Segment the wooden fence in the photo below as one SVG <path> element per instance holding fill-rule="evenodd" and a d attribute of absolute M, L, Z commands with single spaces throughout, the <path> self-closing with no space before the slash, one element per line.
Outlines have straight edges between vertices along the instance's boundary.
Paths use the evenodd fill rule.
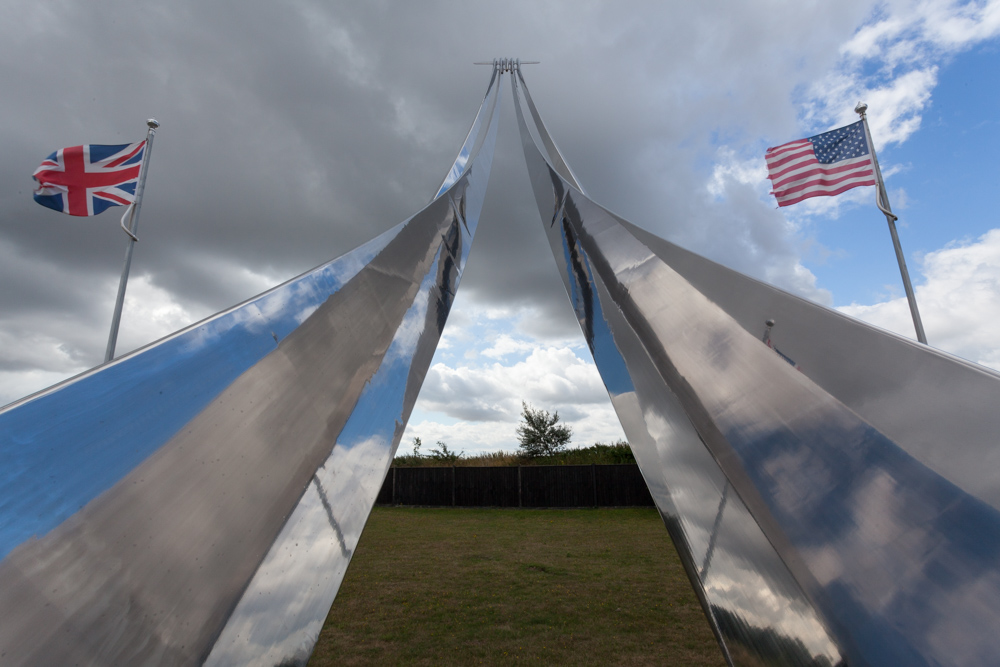
<path fill-rule="evenodd" d="M 653 500 L 636 465 L 562 465 L 556 466 L 482 467 L 436 467 L 390 468 L 376 501 L 380 505 L 447 506 L 468 507 L 599 507 L 654 506 Z"/>

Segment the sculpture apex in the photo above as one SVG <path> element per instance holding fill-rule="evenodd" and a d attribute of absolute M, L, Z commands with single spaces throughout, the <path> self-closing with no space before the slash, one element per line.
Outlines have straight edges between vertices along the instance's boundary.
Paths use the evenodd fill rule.
<path fill-rule="evenodd" d="M 522 64 L 539 64 L 541 61 L 521 61 L 520 59 L 510 58 L 502 58 L 498 59 L 494 58 L 491 62 L 476 62 L 475 65 L 491 65 L 502 73 L 519 71 Z"/>

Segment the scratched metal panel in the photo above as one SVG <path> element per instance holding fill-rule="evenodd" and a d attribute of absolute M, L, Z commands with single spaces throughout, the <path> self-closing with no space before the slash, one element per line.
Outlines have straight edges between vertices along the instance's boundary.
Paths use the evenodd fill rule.
<path fill-rule="evenodd" d="M 477 120 L 438 196 L 424 210 L 359 249 L 249 301 L 136 352 L 3 409 L 0 418 L 0 663 L 13 665 L 58 664 L 298 664 L 307 661 L 399 441 L 453 301 L 481 211 L 495 144 L 499 74 L 496 68 Z"/>
<path fill-rule="evenodd" d="M 540 123 L 528 131 L 519 97 L 528 94 L 518 71 L 512 81 L 526 159 L 543 224 L 580 323 L 647 483 L 730 663 L 737 664 L 989 664 L 1000 647 L 994 628 L 1000 623 L 1000 512 L 982 500 L 996 487 L 997 469 L 968 472 L 957 487 L 953 470 L 943 476 L 903 431 L 885 427 L 900 419 L 888 414 L 904 394 L 917 400 L 928 421 L 945 405 L 950 423 L 972 419 L 958 434 L 976 433 L 969 443 L 951 438 L 938 445 L 974 453 L 988 445 L 992 416 L 973 415 L 939 392 L 983 390 L 996 397 L 998 376 L 959 360 L 825 311 L 818 326 L 798 321 L 818 316 L 799 299 L 716 268 L 639 230 L 588 199 L 546 153 L 555 143 L 534 141 L 548 133 Z M 778 318 L 771 340 L 803 368 L 802 373 L 761 341 L 764 318 Z M 921 372 L 891 368 L 898 359 L 913 359 Z M 875 347 L 855 356 L 849 354 L 851 341 Z M 834 342 L 847 329 L 855 337 L 842 348 Z M 940 387 L 926 369 L 946 375 Z M 829 349 L 836 358 L 821 364 Z"/>

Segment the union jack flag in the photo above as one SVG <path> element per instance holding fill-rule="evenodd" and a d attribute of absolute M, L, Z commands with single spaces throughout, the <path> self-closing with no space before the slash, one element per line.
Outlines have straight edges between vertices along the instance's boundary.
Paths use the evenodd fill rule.
<path fill-rule="evenodd" d="M 34 200 L 44 206 L 75 216 L 94 216 L 113 206 L 129 205 L 134 202 L 136 189 L 146 141 L 136 143 L 119 145 L 84 145 L 65 148 L 55 151 L 45 159 L 32 176 L 38 184 L 34 193 Z"/>

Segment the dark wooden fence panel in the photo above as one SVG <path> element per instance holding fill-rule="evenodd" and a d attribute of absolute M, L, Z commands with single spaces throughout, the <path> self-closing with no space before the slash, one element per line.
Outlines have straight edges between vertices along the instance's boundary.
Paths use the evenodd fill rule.
<path fill-rule="evenodd" d="M 518 467 L 455 467 L 455 506 L 472 507 L 519 507 L 518 476 Z"/>
<path fill-rule="evenodd" d="M 393 504 L 393 486 L 395 478 L 396 468 L 390 468 L 386 476 L 375 502 L 376 505 L 386 505 Z"/>
<path fill-rule="evenodd" d="M 594 466 L 526 466 L 521 468 L 522 507 L 596 507 L 596 499 L 594 481 Z"/>
<path fill-rule="evenodd" d="M 597 505 L 605 507 L 654 506 L 654 501 L 637 465 L 601 465 L 595 466 L 597 497 Z"/>
<path fill-rule="evenodd" d="M 566 507 L 653 506 L 653 500 L 636 465 L 616 465 L 489 467 L 454 467 L 390 468 L 375 504 L 476 507 Z"/>
<path fill-rule="evenodd" d="M 396 468 L 395 493 L 394 504 L 409 505 L 436 506 L 450 506 L 454 504 L 452 484 L 453 468 L 449 467 L 427 467 L 425 468 Z"/>

